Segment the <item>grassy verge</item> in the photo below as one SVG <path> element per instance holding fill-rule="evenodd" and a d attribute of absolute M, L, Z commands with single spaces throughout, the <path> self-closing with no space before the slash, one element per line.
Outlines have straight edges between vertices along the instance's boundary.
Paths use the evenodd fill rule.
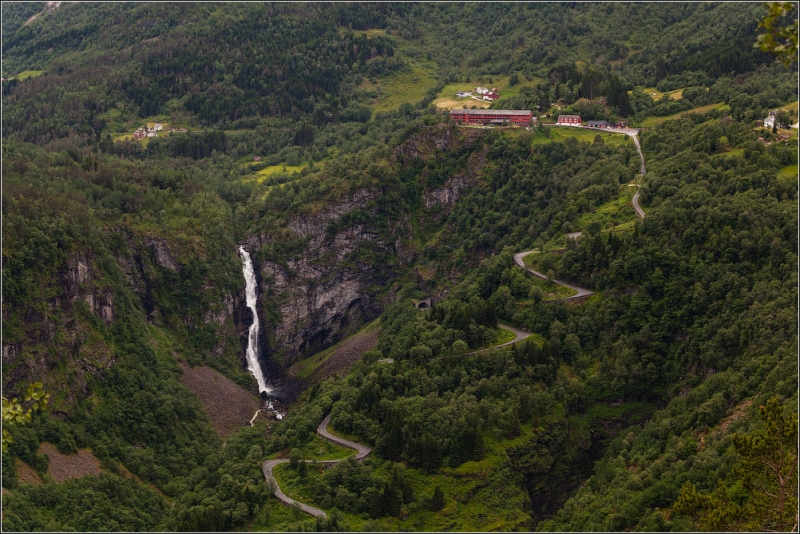
<path fill-rule="evenodd" d="M 516 336 L 515 333 L 505 328 L 499 327 L 495 338 L 492 344 L 494 346 L 509 342 L 514 340 Z"/>
<path fill-rule="evenodd" d="M 355 455 L 355 450 L 348 448 L 339 446 L 334 444 L 330 441 L 314 434 L 300 450 L 301 458 L 312 460 L 322 460 L 343 459 Z M 269 456 L 268 459 L 275 459 L 288 457 L 288 451 L 280 451 Z"/>
<path fill-rule="evenodd" d="M 542 288 L 543 292 L 543 300 L 546 301 L 569 297 L 577 294 L 577 291 L 567 287 L 559 285 L 531 274 L 530 279 L 533 284 Z M 539 272 L 542 272 L 537 263 L 537 254 L 531 254 L 523 257 L 523 262 L 529 267 Z"/>
<path fill-rule="evenodd" d="M 597 208 L 594 212 L 586 214 L 580 217 L 577 224 L 578 231 L 588 228 L 591 223 L 599 222 L 603 231 L 613 231 L 624 223 L 634 221 L 637 217 L 634 209 L 632 205 L 632 199 L 636 192 L 636 188 L 622 185 L 617 198 L 603 204 Z"/>

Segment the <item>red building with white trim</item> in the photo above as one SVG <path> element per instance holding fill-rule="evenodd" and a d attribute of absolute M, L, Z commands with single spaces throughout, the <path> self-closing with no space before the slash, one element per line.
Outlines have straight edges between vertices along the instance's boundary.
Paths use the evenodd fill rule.
<path fill-rule="evenodd" d="M 581 117 L 578 115 L 558 115 L 558 124 L 579 125 L 581 124 Z"/>
<path fill-rule="evenodd" d="M 467 124 L 483 124 L 504 125 L 531 126 L 533 115 L 532 111 L 526 110 L 500 110 L 478 109 L 454 109 L 450 111 L 450 117 L 458 123 Z"/>

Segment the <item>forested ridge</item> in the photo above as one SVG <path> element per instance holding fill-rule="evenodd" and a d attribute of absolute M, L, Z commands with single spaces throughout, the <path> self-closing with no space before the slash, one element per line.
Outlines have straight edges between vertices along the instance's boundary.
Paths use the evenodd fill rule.
<path fill-rule="evenodd" d="M 109 530 L 430 531 L 434 530 L 659 531 L 791 529 L 797 518 L 797 129 L 797 64 L 786 67 L 754 46 L 760 4 L 63 4 L 27 22 L 44 4 L 3 4 L 3 394 L 4 398 L 3 529 L 8 531 Z M 187 366 L 209 366 L 254 396 L 259 393 L 243 359 L 252 313 L 245 307 L 239 244 L 250 249 L 257 271 L 264 364 L 288 413 L 279 421 L 269 409 L 231 434 L 219 434 L 210 404 L 184 381 Z M 459 128 L 436 103 L 458 84 L 499 86 L 506 95 L 491 107 L 531 110 L 539 120 L 529 128 Z M 589 119 L 625 120 L 638 129 L 647 173 L 629 136 L 551 125 L 561 112 Z M 376 345 L 326 375 L 330 347 L 375 319 Z M 342 459 L 350 453 L 318 438 L 314 430 L 328 413 L 333 431 L 374 448 L 364 462 L 345 460 L 327 469 L 305 460 Z M 67 457 L 90 450 L 101 473 L 57 482 L 46 442 Z M 274 473 L 284 493 L 328 512 L 316 520 L 273 499 L 261 463 L 289 457 Z M 5 419 L 7 399 L 24 400 L 26 386 L 39 381 L 50 396 L 45 409 L 32 408 L 30 421 Z M 595 292 L 573 303 L 551 279 L 565 280 Z M 532 333 L 508 347 L 476 352 L 509 340 L 501 322 Z M 549 279 L 535 278 L 513 262 L 514 253 L 530 250 L 524 261 Z M 135 128 L 163 123 L 158 137 L 134 139 Z M 646 218 L 637 217 L 630 202 L 637 189 Z M 770 110 L 777 110 L 774 128 L 760 127 Z M 432 308 L 414 306 L 431 296 Z"/>

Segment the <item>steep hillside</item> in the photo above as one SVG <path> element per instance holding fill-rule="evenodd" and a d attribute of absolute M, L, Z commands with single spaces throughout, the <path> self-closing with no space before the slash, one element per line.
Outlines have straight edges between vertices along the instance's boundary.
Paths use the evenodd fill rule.
<path fill-rule="evenodd" d="M 234 530 L 779 530 L 796 512 L 796 501 L 769 497 L 796 492 L 796 470 L 781 487 L 757 460 L 759 443 L 781 444 L 785 465 L 796 464 L 797 338 L 797 132 L 779 125 L 797 122 L 797 73 L 752 46 L 760 4 L 258 4 L 62 3 L 5 5 L 3 9 L 2 296 L 3 397 L 22 401 L 29 383 L 42 382 L 49 406 L 4 424 L 3 529 L 19 531 Z M 460 127 L 431 103 L 477 85 L 502 88 L 493 108 L 530 110 L 537 119 L 527 128 Z M 240 245 L 250 252 L 255 268 L 261 366 L 269 377 L 271 397 L 263 401 L 244 360 L 253 313 L 247 304 Z M 365 462 L 346 461 L 328 469 L 296 460 L 343 459 L 348 453 L 314 434 L 329 413 L 332 430 L 374 449 Z M 284 493 L 327 512 L 316 520 L 274 499 L 261 467 L 266 459 L 290 459 L 273 473 Z M 584 120 L 627 121 L 632 130 L 553 126 L 560 114 L 580 114 Z M 560 281 L 592 290 L 576 300 Z M 774 130 L 758 124 L 777 108 Z M 520 252 L 539 277 L 513 260 Z"/>

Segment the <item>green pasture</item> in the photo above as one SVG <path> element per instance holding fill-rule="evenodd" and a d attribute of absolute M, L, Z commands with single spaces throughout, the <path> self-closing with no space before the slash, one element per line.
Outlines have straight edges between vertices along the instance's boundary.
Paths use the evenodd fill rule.
<path fill-rule="evenodd" d="M 377 93 L 377 97 L 369 105 L 373 112 L 382 111 L 389 111 L 397 108 L 404 103 L 415 104 L 423 98 L 428 90 L 436 85 L 435 70 L 431 67 L 427 67 L 415 62 L 407 61 L 406 66 L 402 70 L 387 77 L 378 79 L 373 82 L 367 81 L 361 85 L 361 89 L 374 89 Z"/>
<path fill-rule="evenodd" d="M 15 76 L 11 77 L 11 79 L 17 79 L 21 81 L 30 78 L 37 77 L 43 74 L 45 72 L 42 70 L 26 70 L 21 72 Z"/>
<path fill-rule="evenodd" d="M 730 109 L 729 106 L 723 103 L 718 103 L 699 107 L 677 113 L 672 115 L 660 117 L 648 117 L 642 121 L 642 127 L 652 127 L 669 120 L 673 120 L 681 118 L 683 116 L 695 113 L 701 114 L 716 109 L 722 111 L 726 111 Z"/>
<path fill-rule="evenodd" d="M 658 90 L 654 87 L 647 87 L 642 90 L 651 96 L 655 100 L 660 100 L 664 95 L 668 95 L 670 97 L 674 100 L 681 99 L 684 88 L 677 89 L 672 91 L 662 92 Z M 630 90 L 629 94 L 633 92 Z"/>
<path fill-rule="evenodd" d="M 629 137 L 620 133 L 611 133 L 607 131 L 564 126 L 544 125 L 549 131 L 549 136 L 537 128 L 534 128 L 533 144 L 546 144 L 552 142 L 562 142 L 570 138 L 574 138 L 581 142 L 592 143 L 599 134 L 605 143 L 614 146 L 622 146 L 632 142 Z"/>

